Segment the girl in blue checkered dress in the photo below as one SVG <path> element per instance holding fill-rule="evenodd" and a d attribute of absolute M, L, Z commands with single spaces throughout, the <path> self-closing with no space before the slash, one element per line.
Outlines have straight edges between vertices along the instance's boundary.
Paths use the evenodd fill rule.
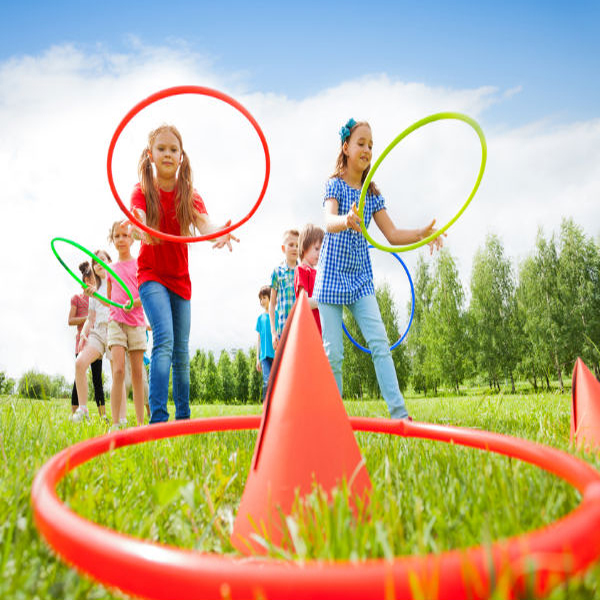
<path fill-rule="evenodd" d="M 327 182 L 324 198 L 326 232 L 321 248 L 313 296 L 317 300 L 322 327 L 323 343 L 339 389 L 342 394 L 343 332 L 342 327 L 343 305 L 350 309 L 370 349 L 380 390 L 387 403 L 392 418 L 409 418 L 397 379 L 387 336 L 376 299 L 368 244 L 361 231 L 357 208 L 363 183 L 370 169 L 373 142 L 369 123 L 350 120 L 340 130 L 341 146 L 334 174 Z M 375 184 L 371 180 L 365 200 L 364 221 L 367 228 L 372 218 L 391 245 L 407 245 L 423 239 L 435 231 L 435 219 L 423 228 L 411 230 L 397 228 L 387 213 L 384 200 Z M 443 245 L 441 236 L 430 243 L 430 251 Z"/>

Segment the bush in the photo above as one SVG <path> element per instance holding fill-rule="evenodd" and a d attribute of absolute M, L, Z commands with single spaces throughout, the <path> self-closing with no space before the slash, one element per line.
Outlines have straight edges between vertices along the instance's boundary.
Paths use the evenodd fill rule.
<path fill-rule="evenodd" d="M 60 375 L 51 376 L 34 370 L 30 370 L 23 375 L 19 381 L 18 388 L 18 394 L 21 396 L 34 399 L 47 399 L 53 397 L 64 397 L 70 393 L 70 388 L 65 378 Z"/>

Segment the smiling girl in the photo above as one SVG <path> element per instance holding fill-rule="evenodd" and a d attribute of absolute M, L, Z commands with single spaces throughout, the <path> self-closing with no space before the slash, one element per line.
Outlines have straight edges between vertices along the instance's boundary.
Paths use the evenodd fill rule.
<path fill-rule="evenodd" d="M 367 122 L 357 122 L 351 119 L 340 129 L 341 145 L 334 173 L 327 182 L 323 203 L 325 210 L 325 234 L 320 252 L 313 294 L 318 303 L 324 347 L 341 394 L 342 388 L 343 337 L 342 318 L 344 305 L 350 309 L 370 349 L 379 386 L 392 418 L 409 418 L 398 383 L 387 336 L 375 295 L 372 269 L 367 242 L 362 234 L 357 209 L 362 187 L 370 168 L 373 143 L 371 128 Z M 371 180 L 366 196 L 364 211 L 364 223 L 367 228 L 372 218 L 391 245 L 404 245 L 423 239 L 435 231 L 435 219 L 423 228 L 410 230 L 397 228 L 387 213 L 384 200 L 375 184 Z M 431 251 L 442 246 L 442 240 L 439 236 L 430 246 Z"/>
<path fill-rule="evenodd" d="M 153 344 L 151 356 L 149 400 L 152 423 L 168 421 L 167 399 L 171 366 L 173 373 L 173 395 L 176 419 L 189 419 L 189 348 L 191 283 L 188 266 L 188 246 L 184 243 L 156 240 L 138 230 L 142 238 L 137 276 L 141 301 L 153 332 Z M 173 125 L 162 125 L 148 134 L 148 142 L 139 159 L 138 170 L 140 183 L 135 186 L 131 200 L 131 206 L 138 219 L 152 228 L 174 235 L 191 236 L 197 231 L 202 235 L 216 232 L 228 225 L 217 226 L 210 221 L 202 199 L 193 187 L 190 161 L 184 149 L 180 132 Z M 232 250 L 231 241 L 240 241 L 230 233 L 215 239 L 213 248 L 227 247 Z"/>

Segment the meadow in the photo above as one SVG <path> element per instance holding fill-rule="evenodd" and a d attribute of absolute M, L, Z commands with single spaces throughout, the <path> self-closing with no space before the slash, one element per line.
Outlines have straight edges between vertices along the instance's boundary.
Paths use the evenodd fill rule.
<path fill-rule="evenodd" d="M 477 545 L 543 527 L 572 510 L 581 500 L 578 492 L 558 478 L 525 463 L 497 455 L 446 444 L 365 433 L 356 435 L 375 489 L 368 510 L 357 517 L 338 496 L 330 506 L 316 489 L 293 513 L 294 537 L 291 549 L 271 549 L 271 555 L 296 560 L 315 558 L 323 561 L 421 554 Z M 81 466 L 61 482 L 58 495 L 75 511 L 96 522 L 133 536 L 194 549 L 233 555 L 229 534 L 253 453 L 256 431 L 188 436 L 123 448 Z M 125 597 L 85 578 L 58 559 L 40 537 L 33 522 L 30 493 L 33 476 L 45 461 L 69 444 L 106 432 L 106 425 L 96 417 L 86 424 L 71 424 L 67 418 L 70 411 L 68 400 L 31 400 L 15 396 L 0 397 L 0 460 L 3 464 L 0 482 L 0 597 L 6 599 L 109 599 Z M 479 428 L 521 437 L 575 453 L 569 443 L 570 395 L 554 393 L 538 394 L 490 395 L 480 393 L 432 398 L 410 397 L 406 400 L 414 420 Z M 600 564 L 549 595 L 552 600 L 600 598 Z M 259 405 L 193 405 L 192 417 L 260 413 Z M 385 404 L 379 401 L 345 402 L 349 416 L 387 416 Z M 600 460 L 596 454 L 576 453 L 600 470 Z M 311 535 L 316 526 L 326 534 Z"/>

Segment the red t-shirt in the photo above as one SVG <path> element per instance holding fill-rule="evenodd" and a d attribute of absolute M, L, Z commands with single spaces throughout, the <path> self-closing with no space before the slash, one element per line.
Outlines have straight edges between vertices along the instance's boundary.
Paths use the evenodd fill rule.
<path fill-rule="evenodd" d="M 305 289 L 309 297 L 312 297 L 317 271 L 308 265 L 304 264 L 301 264 L 296 267 L 294 277 L 294 289 L 297 298 L 301 287 Z M 321 328 L 320 317 L 318 309 L 313 309 L 312 311 L 320 334 L 322 333 Z"/>
<path fill-rule="evenodd" d="M 148 244 L 142 241 L 138 259 L 138 266 L 137 277 L 139 286 L 148 281 L 157 281 L 186 300 L 191 299 L 191 284 L 188 266 L 188 248 L 186 243 L 159 240 L 154 244 Z M 159 189 L 161 208 L 161 215 L 159 225 L 159 230 L 168 234 L 181 235 L 181 229 L 176 217 L 175 195 L 176 189 L 168 192 Z M 139 183 L 133 190 L 131 201 L 131 209 L 138 208 L 146 212 L 146 200 Z M 206 209 L 203 202 L 198 193 L 194 189 L 194 202 L 198 212 L 206 214 Z"/>
<path fill-rule="evenodd" d="M 89 296 L 83 294 L 74 295 L 71 299 L 71 306 L 75 306 L 75 317 L 87 317 L 88 313 L 89 301 Z M 81 332 L 83 327 L 83 323 L 77 326 L 77 330 L 75 346 L 75 353 L 77 354 L 79 345 L 80 337 Z"/>

